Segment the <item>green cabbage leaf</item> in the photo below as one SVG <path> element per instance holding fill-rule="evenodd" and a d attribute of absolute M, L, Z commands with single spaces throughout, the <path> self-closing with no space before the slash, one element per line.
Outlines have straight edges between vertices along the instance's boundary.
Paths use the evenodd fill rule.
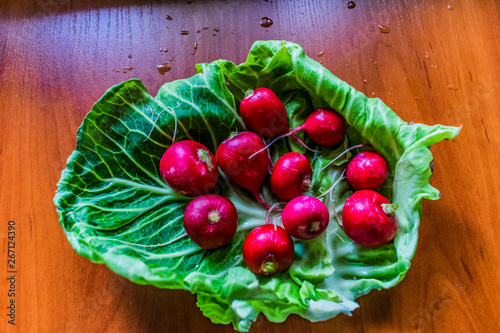
<path fill-rule="evenodd" d="M 283 41 L 259 41 L 254 44 L 245 63 L 239 65 L 223 60 L 197 65 L 197 74 L 192 77 L 165 83 L 153 98 L 138 79 L 132 79 L 110 88 L 87 115 L 78 131 L 76 148 L 63 171 L 54 200 L 61 224 L 74 251 L 96 263 L 104 263 L 112 270 L 136 283 L 153 285 L 162 288 L 177 288 L 196 293 L 201 311 L 215 323 L 232 323 L 236 330 L 247 331 L 261 312 L 272 322 L 282 322 L 291 314 L 297 314 L 312 321 L 326 320 L 340 313 L 350 314 L 359 305 L 354 301 L 371 290 L 394 287 L 405 276 L 416 248 L 423 198 L 434 200 L 439 198 L 440 192 L 430 185 L 432 155 L 429 148 L 432 144 L 457 136 L 461 128 L 439 125 L 407 124 L 379 99 L 367 97 L 336 77 L 319 63 L 306 56 L 300 45 Z M 286 103 L 291 129 L 301 125 L 311 111 L 321 107 L 332 107 L 344 116 L 349 126 L 344 142 L 333 148 L 317 146 L 302 133 L 297 133 L 300 138 L 324 153 L 310 153 L 292 139 L 283 139 L 271 148 L 273 160 L 288 151 L 302 152 L 310 158 L 314 172 L 314 183 L 308 195 L 320 196 L 337 182 L 333 190 L 322 196 L 331 213 L 329 228 L 319 237 L 309 241 L 295 240 L 295 259 L 289 270 L 269 276 L 257 276 L 245 267 L 241 252 L 244 239 L 253 228 L 266 222 L 266 213 L 249 192 L 232 183 L 221 173 L 214 192 L 228 197 L 236 205 L 239 216 L 237 233 L 230 243 L 216 250 L 202 250 L 185 235 L 182 223 L 183 211 L 192 198 L 183 197 L 168 187 L 159 175 L 159 160 L 175 136 L 176 141 L 188 139 L 199 141 L 215 153 L 217 146 L 233 132 L 246 130 L 237 108 L 246 90 L 262 86 L 270 88 Z M 347 238 L 340 224 L 343 204 L 353 191 L 341 177 L 351 153 L 341 154 L 347 147 L 368 142 L 384 156 L 390 167 L 389 181 L 378 191 L 397 204 L 398 230 L 393 242 L 376 249 L 359 247 Z M 265 183 L 262 193 L 268 202 L 278 201 Z M 335 158 L 335 163 L 321 170 Z"/>

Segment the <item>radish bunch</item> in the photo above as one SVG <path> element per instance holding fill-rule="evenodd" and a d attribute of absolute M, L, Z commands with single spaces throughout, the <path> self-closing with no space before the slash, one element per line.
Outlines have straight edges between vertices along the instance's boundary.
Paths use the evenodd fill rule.
<path fill-rule="evenodd" d="M 247 267 L 256 274 L 272 274 L 287 269 L 293 261 L 294 251 L 293 239 L 308 240 L 317 237 L 325 231 L 329 224 L 330 214 L 325 204 L 317 198 L 303 195 L 312 187 L 313 172 L 310 161 L 305 155 L 295 152 L 286 153 L 279 158 L 274 166 L 267 148 L 277 140 L 287 136 L 292 136 L 305 146 L 294 134 L 303 129 L 311 140 L 320 145 L 329 146 L 338 144 L 344 138 L 347 125 L 343 117 L 331 108 L 324 108 L 313 111 L 302 125 L 290 130 L 285 106 L 272 90 L 265 88 L 260 88 L 247 92 L 240 104 L 240 111 L 243 121 L 254 132 L 246 131 L 232 134 L 217 147 L 215 156 L 201 143 L 189 140 L 173 143 L 160 160 L 160 174 L 168 185 L 179 194 L 196 198 L 188 204 L 184 213 L 183 223 L 187 234 L 193 242 L 205 249 L 214 249 L 230 242 L 236 231 L 238 223 L 237 209 L 229 199 L 210 193 L 218 180 L 218 168 L 228 176 L 231 181 L 249 191 L 264 208 L 268 209 L 268 218 L 263 224 L 250 232 L 244 242 L 242 252 Z M 383 185 L 388 175 L 388 165 L 380 155 L 372 151 L 361 152 L 349 162 L 346 169 L 346 180 L 357 191 L 345 202 L 342 225 L 348 237 L 359 245 L 372 247 L 384 245 L 394 237 L 397 227 L 394 205 L 374 190 Z M 270 172 L 270 187 L 275 196 L 288 202 L 268 204 L 260 192 Z M 269 222 L 270 212 L 284 205 L 281 215 L 282 227 Z M 261 137 L 274 138 L 269 145 L 265 145 Z M 345 152 L 362 146 L 352 147 Z"/>

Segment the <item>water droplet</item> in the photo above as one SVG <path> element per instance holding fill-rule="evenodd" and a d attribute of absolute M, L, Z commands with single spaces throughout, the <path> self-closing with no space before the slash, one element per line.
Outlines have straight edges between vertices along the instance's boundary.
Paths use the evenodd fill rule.
<path fill-rule="evenodd" d="M 390 28 L 388 26 L 382 25 L 379 24 L 378 27 L 380 32 L 386 34 L 390 33 Z"/>
<path fill-rule="evenodd" d="M 174 58 L 174 56 L 170 58 L 169 61 L 172 61 Z"/>
<path fill-rule="evenodd" d="M 123 73 L 127 73 L 127 71 L 123 71 Z"/>
<path fill-rule="evenodd" d="M 126 71 L 131 70 L 134 68 L 132 67 L 122 67 L 123 70 L 128 70 Z"/>
<path fill-rule="evenodd" d="M 260 21 L 260 25 L 265 28 L 266 28 L 270 27 L 273 23 L 273 21 L 267 17 L 263 17 Z"/>
<path fill-rule="evenodd" d="M 368 80 L 367 79 L 363 79 L 363 81 L 366 85 L 368 82 Z"/>
<path fill-rule="evenodd" d="M 317 55 L 317 57 L 320 57 L 324 55 L 324 51 L 320 51 Z"/>
<path fill-rule="evenodd" d="M 200 33 L 201 33 L 201 30 L 198 30 L 195 32 Z"/>
<path fill-rule="evenodd" d="M 168 20 L 173 20 L 173 17 L 169 15 L 167 15 L 164 17 Z"/>
<path fill-rule="evenodd" d="M 211 35 L 213 36 L 217 36 L 217 34 L 215 33 L 213 34 Z"/>
<path fill-rule="evenodd" d="M 206 27 L 201 28 L 204 30 L 208 30 L 210 28 Z"/>
<path fill-rule="evenodd" d="M 416 96 L 414 96 L 414 99 L 417 100 L 419 98 Z"/>
<path fill-rule="evenodd" d="M 407 77 L 402 78 L 405 80 L 407 80 Z"/>
<path fill-rule="evenodd" d="M 129 53 L 128 58 L 132 58 L 132 55 L 130 54 Z"/>
<path fill-rule="evenodd" d="M 452 4 L 450 4 L 450 6 L 449 4 L 447 8 L 450 10 L 454 10 L 455 8 L 456 7 Z"/>
<path fill-rule="evenodd" d="M 197 45 L 197 41 L 196 43 L 195 41 L 193 50 L 191 54 L 194 55 L 196 52 L 198 46 Z"/>
<path fill-rule="evenodd" d="M 318 62 L 321 64 L 323 64 L 323 61 L 321 60 Z"/>
<path fill-rule="evenodd" d="M 369 32 L 373 32 L 373 28 L 368 29 L 371 31 Z"/>
<path fill-rule="evenodd" d="M 349 64 L 346 63 L 345 66 L 348 67 L 349 67 Z"/>
<path fill-rule="evenodd" d="M 189 31 L 185 30 L 183 30 L 179 33 L 182 35 L 188 35 L 189 33 Z"/>
<path fill-rule="evenodd" d="M 375 94 L 375 92 L 372 92 L 371 95 L 374 96 Z"/>
<path fill-rule="evenodd" d="M 373 60 L 374 59 L 370 58 L 370 62 L 373 62 Z"/>
<path fill-rule="evenodd" d="M 379 64 L 375 61 L 374 64 L 375 65 Z"/>
<path fill-rule="evenodd" d="M 388 94 L 389 95 L 391 95 L 390 91 Z"/>
<path fill-rule="evenodd" d="M 164 75 L 165 75 L 165 73 L 170 71 L 171 69 L 170 65 L 168 63 L 164 63 L 162 64 L 157 66 L 157 71 L 158 69 L 159 74 Z"/>
<path fill-rule="evenodd" d="M 355 8 L 356 4 L 352 1 L 351 1 L 347 4 L 347 8 L 350 9 L 351 9 Z"/>
<path fill-rule="evenodd" d="M 218 32 L 221 30 L 218 28 L 214 28 L 213 31 Z"/>
<path fill-rule="evenodd" d="M 395 103 L 391 102 L 391 106 L 395 105 L 393 104 Z"/>
<path fill-rule="evenodd" d="M 448 89 L 453 90 L 459 90 L 459 87 L 457 85 L 451 84 L 447 86 Z"/>
<path fill-rule="evenodd" d="M 407 124 L 409 125 L 413 125 L 415 123 L 412 121 Z"/>

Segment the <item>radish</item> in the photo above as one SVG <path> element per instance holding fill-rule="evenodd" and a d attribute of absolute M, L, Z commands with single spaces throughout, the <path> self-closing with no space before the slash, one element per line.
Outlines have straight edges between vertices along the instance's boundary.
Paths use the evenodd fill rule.
<path fill-rule="evenodd" d="M 319 144 L 329 146 L 334 145 L 341 141 L 345 134 L 347 126 L 345 119 L 337 112 L 330 108 L 322 108 L 311 113 L 303 124 L 293 130 L 279 136 L 269 143 L 265 148 L 266 149 L 270 146 L 277 140 L 285 137 L 294 135 L 297 131 L 305 130 L 306 134 L 315 142 Z M 310 149 L 302 143 L 306 148 Z M 253 156 L 249 157 L 253 159 Z"/>
<path fill-rule="evenodd" d="M 269 224 L 265 224 L 253 229 L 246 238 L 243 245 L 243 258 L 248 268 L 254 273 L 266 275 L 276 273 L 287 269 L 293 261 L 294 249 L 294 245 L 292 240 L 288 233 L 280 226 Z"/>
<path fill-rule="evenodd" d="M 185 210 L 183 220 L 183 224 L 187 234 L 193 242 L 205 249 L 212 249 L 217 248 L 229 242 L 236 232 L 238 223 L 238 217 L 236 209 L 233 203 L 228 199 L 222 196 L 214 194 L 208 194 L 197 197 L 188 204 Z"/>
<path fill-rule="evenodd" d="M 358 190 L 367 189 L 374 190 L 382 186 L 388 176 L 389 172 L 387 163 L 383 157 L 374 151 L 364 151 L 355 156 L 348 164 L 346 170 L 346 178 L 349 184 L 354 188 Z"/>
<path fill-rule="evenodd" d="M 303 240 L 308 240 L 319 236 L 327 227 L 329 223 L 329 213 L 327 208 L 323 202 L 313 197 L 307 196 L 300 196 L 291 200 L 284 208 L 282 212 L 282 222 L 284 227 L 289 234 L 294 237 Z"/>
<path fill-rule="evenodd" d="M 231 181 L 249 190 L 264 208 L 269 209 L 270 207 L 264 200 L 260 193 L 263 184 L 267 175 L 268 167 L 268 155 L 263 152 L 256 155 L 256 157 L 250 160 L 248 157 L 265 146 L 262 140 L 257 134 L 251 132 L 245 131 L 246 132 L 234 133 L 227 139 L 218 146 L 216 153 L 216 159 L 219 166 L 224 173 L 227 174 Z"/>
<path fill-rule="evenodd" d="M 357 244 L 367 247 L 378 247 L 386 244 L 394 238 L 397 230 L 397 219 L 395 213 L 397 205 L 391 204 L 383 195 L 371 190 L 362 190 L 354 193 L 348 198 L 343 207 L 342 220 L 344 230 L 347 236 Z"/>
<path fill-rule="evenodd" d="M 182 195 L 190 197 L 210 192 L 214 187 L 218 178 L 218 170 L 216 160 L 212 153 L 203 144 L 190 140 L 184 140 L 171 145 L 161 158 L 159 170 L 162 177 L 165 181 L 173 190 Z"/>
<path fill-rule="evenodd" d="M 252 90 L 248 90 L 245 95 L 240 104 L 240 113 L 245 124 L 253 131 L 264 137 L 274 137 L 281 134 L 289 132 L 287 111 L 284 105 L 272 90 L 263 87 Z"/>
<path fill-rule="evenodd" d="M 290 200 L 308 191 L 311 187 L 312 171 L 311 164 L 307 157 L 302 154 L 295 152 L 290 152 L 281 156 L 274 167 L 270 182 L 273 193 L 280 198 L 284 200 Z"/>

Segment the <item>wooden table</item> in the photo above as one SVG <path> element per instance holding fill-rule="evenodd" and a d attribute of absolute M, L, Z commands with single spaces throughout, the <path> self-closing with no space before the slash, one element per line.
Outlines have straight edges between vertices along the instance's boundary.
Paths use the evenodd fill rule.
<path fill-rule="evenodd" d="M 251 332 L 408 332 L 425 331 L 448 332 L 492 332 L 500 329 L 500 263 L 499 258 L 500 212 L 500 65 L 500 4 L 497 0 L 405 1 L 356 1 L 356 7 L 348 10 L 347 1 L 195 1 L 157 2 L 146 4 L 140 1 L 1 0 L 0 7 L 0 255 L 3 263 L 0 284 L 0 332 L 231 332 L 232 327 L 212 324 L 197 308 L 195 296 L 187 292 L 136 285 L 110 271 L 106 266 L 94 264 L 76 254 L 69 244 L 60 226 L 52 200 L 61 171 L 75 146 L 77 129 L 95 101 L 111 86 L 130 78 L 140 78 L 153 96 L 164 82 L 187 77 L 195 73 L 194 64 L 223 58 L 243 63 L 253 41 L 265 39 L 283 39 L 301 44 L 309 55 L 320 61 L 336 75 L 367 95 L 379 97 L 406 121 L 464 126 L 456 140 L 441 143 L 433 147 L 435 166 L 431 184 L 442 192 L 443 198 L 435 202 L 424 201 L 419 244 L 407 277 L 395 288 L 369 294 L 359 299 L 360 307 L 351 317 L 341 315 L 327 322 L 311 323 L 295 315 L 282 324 L 270 323 L 260 315 Z M 16 326 L 8 325 L 7 314 L 9 282 L 6 278 L 8 220 L 16 223 Z M 161 63 L 170 63 L 171 70 L 161 75 L 156 68 Z M 273 19 L 273 25 L 264 29 L 259 24 L 262 17 Z M 379 25 L 389 27 L 390 33 L 380 33 Z"/>

